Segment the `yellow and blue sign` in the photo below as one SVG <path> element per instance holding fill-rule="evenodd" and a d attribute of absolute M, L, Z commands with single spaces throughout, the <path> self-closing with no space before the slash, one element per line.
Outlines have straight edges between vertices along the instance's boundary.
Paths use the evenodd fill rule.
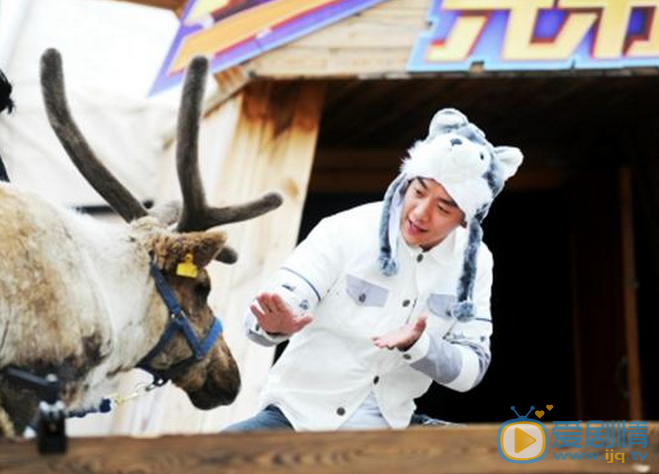
<path fill-rule="evenodd" d="M 194 56 L 201 55 L 210 58 L 210 71 L 217 72 L 226 69 L 307 34 L 372 6 L 385 0 L 189 0 L 184 10 L 178 31 L 150 92 L 152 94 L 179 83 L 182 79 L 184 70 Z"/>
<path fill-rule="evenodd" d="M 610 68 L 659 66 L 659 0 L 434 0 L 429 14 L 430 30 L 419 37 L 412 52 L 408 65 L 409 71 L 446 71 L 467 70 L 476 62 L 482 63 L 484 70 L 551 70 L 577 68 L 605 69 Z"/>

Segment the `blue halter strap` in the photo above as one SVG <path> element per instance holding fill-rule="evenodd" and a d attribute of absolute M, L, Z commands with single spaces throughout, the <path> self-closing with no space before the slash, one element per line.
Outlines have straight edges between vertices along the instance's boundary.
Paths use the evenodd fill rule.
<path fill-rule="evenodd" d="M 166 281 L 162 273 L 155 264 L 151 261 L 150 270 L 158 292 L 166 305 L 171 316 L 168 326 L 158 342 L 139 363 L 138 367 L 152 374 L 156 384 L 162 385 L 173 377 L 187 368 L 203 359 L 208 353 L 222 332 L 222 323 L 217 317 L 213 317 L 213 322 L 204 340 L 200 341 L 195 334 L 186 315 Z M 159 355 L 177 332 L 183 333 L 193 353 L 191 357 L 177 363 L 165 370 L 154 369 L 148 365 L 152 359 Z"/>

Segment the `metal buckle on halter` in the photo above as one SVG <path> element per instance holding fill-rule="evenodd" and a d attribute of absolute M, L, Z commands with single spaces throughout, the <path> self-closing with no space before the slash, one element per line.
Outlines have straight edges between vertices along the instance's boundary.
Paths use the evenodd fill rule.
<path fill-rule="evenodd" d="M 189 320 L 188 316 L 182 308 L 181 309 L 179 313 L 180 314 L 177 314 L 173 312 L 170 311 L 170 320 L 179 317 L 179 316 L 184 319 Z"/>

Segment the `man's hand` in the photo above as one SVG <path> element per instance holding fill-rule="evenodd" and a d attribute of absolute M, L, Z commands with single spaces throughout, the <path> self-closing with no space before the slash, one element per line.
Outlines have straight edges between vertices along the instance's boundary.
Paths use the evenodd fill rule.
<path fill-rule="evenodd" d="M 395 330 L 380 336 L 371 337 L 376 347 L 392 349 L 396 348 L 403 351 L 408 350 L 418 339 L 426 328 L 427 315 L 421 315 L 416 322 L 411 322 Z"/>
<path fill-rule="evenodd" d="M 312 321 L 312 317 L 309 313 L 298 318 L 278 294 L 274 294 L 262 293 L 256 297 L 258 305 L 254 304 L 250 305 L 250 310 L 257 319 L 258 323 L 263 330 L 272 335 L 290 335 L 299 331 Z"/>

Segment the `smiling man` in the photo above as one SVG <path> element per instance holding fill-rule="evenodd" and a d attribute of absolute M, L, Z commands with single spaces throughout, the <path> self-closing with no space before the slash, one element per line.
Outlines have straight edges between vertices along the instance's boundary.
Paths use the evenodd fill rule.
<path fill-rule="evenodd" d="M 428 250 L 438 244 L 460 224 L 464 221 L 464 214 L 442 185 L 432 179 L 416 177 L 409 187 L 404 198 L 401 228 L 402 237 L 408 245 L 420 247 L 424 250 Z"/>
<path fill-rule="evenodd" d="M 480 224 L 507 179 L 515 173 L 523 158 L 517 148 L 491 146 L 482 132 L 455 109 L 443 109 L 432 120 L 427 138 L 416 143 L 403 163 L 400 174 L 389 187 L 382 202 L 368 204 L 323 219 L 281 267 L 266 290 L 257 296 L 244 317 L 248 337 L 259 344 L 272 345 L 289 339 L 289 345 L 272 369 L 261 395 L 261 410 L 252 418 L 228 427 L 229 431 L 267 429 L 323 430 L 385 428 L 406 428 L 415 410 L 414 399 L 424 394 L 433 381 L 460 392 L 471 389 L 480 382 L 490 363 L 492 256 L 483 242 Z"/>

